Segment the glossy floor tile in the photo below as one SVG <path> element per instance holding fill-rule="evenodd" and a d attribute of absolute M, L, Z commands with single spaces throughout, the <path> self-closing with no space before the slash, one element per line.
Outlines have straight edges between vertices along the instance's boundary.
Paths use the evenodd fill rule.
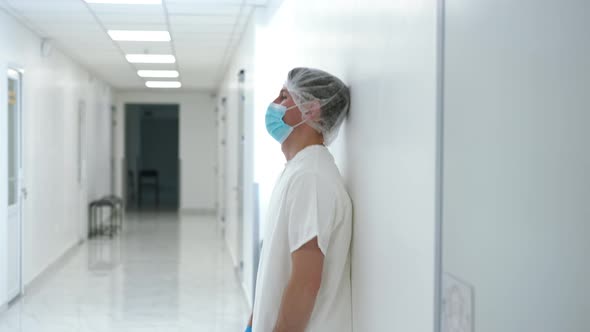
<path fill-rule="evenodd" d="M 231 260 L 224 244 L 220 230 L 213 217 L 191 216 L 155 212 L 142 214 L 128 213 L 123 231 L 113 239 L 106 238 L 90 240 L 81 245 L 29 289 L 27 294 L 0 315 L 0 332 L 160 332 L 243 331 L 248 314 L 248 307 L 232 268 Z"/>

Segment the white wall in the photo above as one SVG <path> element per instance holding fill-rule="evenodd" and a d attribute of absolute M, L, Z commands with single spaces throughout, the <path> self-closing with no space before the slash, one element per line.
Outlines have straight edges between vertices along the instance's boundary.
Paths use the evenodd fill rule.
<path fill-rule="evenodd" d="M 179 129 L 180 143 L 179 150 L 181 162 L 180 181 L 180 210 L 213 213 L 216 207 L 216 184 L 215 167 L 217 155 L 217 133 L 215 125 L 215 99 L 208 92 L 186 91 L 182 92 L 170 91 L 118 91 L 116 97 L 119 118 L 116 137 L 120 138 L 116 145 L 116 191 L 120 196 L 123 188 L 122 183 L 124 170 L 121 169 L 124 156 L 124 132 L 125 126 L 124 116 L 125 104 L 152 103 L 179 104 Z"/>
<path fill-rule="evenodd" d="M 86 217 L 87 201 L 109 193 L 110 173 L 110 114 L 111 96 L 110 87 L 90 74 L 82 67 L 57 49 L 47 58 L 40 57 L 40 38 L 0 9 L 0 73 L 5 73 L 7 65 L 15 65 L 24 69 L 23 84 L 23 141 L 24 185 L 28 190 L 28 198 L 24 203 L 24 235 L 23 280 L 25 284 L 29 283 L 67 250 L 77 243 L 86 233 Z M 86 104 L 87 138 L 87 151 L 86 186 L 80 187 L 77 181 L 78 107 L 80 100 Z M 6 239 L 6 177 L 2 176 L 0 183 L 0 244 Z M 0 128 L 6 128 L 6 80 L 2 79 L 0 85 Z M 4 303 L 6 296 L 4 273 L 0 273 L 0 306 Z M 0 246 L 0 271 L 5 271 L 6 257 L 5 246 Z M 1 139 L 0 160 L 6 160 L 6 148 L 5 139 Z"/>
<path fill-rule="evenodd" d="M 475 291 L 475 332 L 553 331 L 572 332 L 588 331 L 590 324 L 590 266 L 588 258 L 590 251 L 590 169 L 588 88 L 590 84 L 590 43 L 588 38 L 590 2 L 582 0 L 555 1 L 465 0 L 447 0 L 445 72 L 444 220 L 443 259 L 444 270 L 472 285 Z"/>
<path fill-rule="evenodd" d="M 238 246 L 240 242 L 238 231 L 238 203 L 235 188 L 239 186 L 244 188 L 244 209 L 242 250 L 244 257 L 243 286 L 248 302 L 252 305 L 253 295 L 252 289 L 255 278 L 253 271 L 254 264 L 253 251 L 254 195 L 253 197 L 254 165 L 254 89 L 253 83 L 255 75 L 254 58 L 257 18 L 254 11 L 241 38 L 240 44 L 228 69 L 218 92 L 218 101 L 221 111 L 218 115 L 220 124 L 224 110 L 226 118 L 225 122 L 227 135 L 225 155 L 223 161 L 226 172 L 222 197 L 225 205 L 225 231 L 228 248 L 233 261 L 234 267 L 238 267 L 240 261 Z M 238 74 L 241 69 L 245 70 L 245 80 L 244 133 L 245 141 L 244 146 L 243 183 L 238 184 L 238 172 L 240 168 L 238 164 L 238 111 L 239 107 Z M 226 98 L 225 107 L 221 103 L 221 98 Z"/>
<path fill-rule="evenodd" d="M 290 69 L 297 66 L 308 66 L 324 69 L 340 77 L 351 86 L 352 100 L 351 114 L 340 137 L 331 148 L 345 177 L 354 201 L 353 271 L 354 327 L 355 331 L 407 331 L 420 332 L 433 330 L 434 284 L 436 125 L 436 45 L 437 1 L 345 0 L 316 1 L 310 0 L 286 0 L 278 9 L 270 8 L 269 13 L 262 13 L 255 30 L 254 95 L 254 181 L 261 184 L 261 211 L 263 220 L 271 189 L 285 162 L 278 144 L 265 132 L 264 119 L 266 107 L 277 95 Z M 237 58 L 235 68 L 248 61 Z"/>

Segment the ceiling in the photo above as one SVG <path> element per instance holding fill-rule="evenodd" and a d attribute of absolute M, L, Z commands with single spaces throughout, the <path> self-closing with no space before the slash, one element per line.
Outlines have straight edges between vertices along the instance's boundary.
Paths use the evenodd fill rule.
<path fill-rule="evenodd" d="M 102 78 L 117 89 L 147 89 L 144 82 L 151 79 L 140 78 L 136 71 L 142 69 L 167 69 L 178 70 L 180 74 L 179 80 L 183 83 L 182 89 L 213 91 L 218 87 L 249 19 L 255 7 L 266 5 L 267 0 L 162 0 L 162 4 L 151 5 L 89 4 L 82 0 L 0 0 L 0 6 L 42 37 L 51 39 L 55 46 L 88 68 L 96 75 Z M 128 30 L 169 31 L 172 39 L 170 42 L 124 42 L 112 41 L 106 30 Z M 161 54 L 174 54 L 177 60 L 175 64 L 130 64 L 125 58 L 125 54 L 140 54 L 138 53 Z"/>

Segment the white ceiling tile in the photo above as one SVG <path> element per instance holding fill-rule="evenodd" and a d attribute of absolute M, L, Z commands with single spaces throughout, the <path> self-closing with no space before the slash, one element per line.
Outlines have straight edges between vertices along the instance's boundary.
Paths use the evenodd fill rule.
<path fill-rule="evenodd" d="M 58 35 L 77 35 L 88 38 L 88 36 L 96 37 L 99 35 L 107 39 L 108 36 L 101 29 L 94 26 L 80 25 L 73 25 L 57 24 L 46 24 L 38 25 L 42 28 L 48 33 Z"/>
<path fill-rule="evenodd" d="M 186 52 L 176 52 L 176 58 L 180 64 L 181 63 L 185 65 L 192 61 L 196 61 L 199 59 L 207 59 L 208 62 L 212 59 L 216 59 L 218 60 L 224 56 L 226 51 L 227 50 L 218 49 L 216 50 L 204 51 L 200 52 L 198 51 L 190 52 L 184 53 Z"/>
<path fill-rule="evenodd" d="M 231 41 L 235 41 L 236 38 L 229 33 L 217 34 L 193 33 L 193 34 L 174 35 L 174 39 L 175 45 L 181 45 L 185 44 L 190 45 L 194 45 L 195 42 L 201 43 L 220 44 L 226 44 Z"/>
<path fill-rule="evenodd" d="M 164 15 L 164 10 L 162 6 L 151 5 L 147 6 L 127 5 L 117 5 L 97 4 L 93 4 L 89 6 L 91 10 L 98 15 L 112 14 L 135 15 Z"/>
<path fill-rule="evenodd" d="M 245 0 L 245 4 L 247 5 L 258 6 L 264 6 L 268 4 L 268 0 Z"/>
<path fill-rule="evenodd" d="M 206 55 L 199 55 L 197 52 L 188 57 L 178 57 L 178 64 L 181 69 L 194 68 L 207 68 L 210 70 L 215 69 L 220 65 L 222 61 L 223 55 L 212 56 Z"/>
<path fill-rule="evenodd" d="M 221 15 L 236 16 L 240 13 L 241 5 L 235 4 L 202 4 L 196 5 L 193 3 L 170 3 L 166 2 L 167 11 L 169 15 Z"/>
<path fill-rule="evenodd" d="M 196 41 L 200 42 L 223 43 L 227 43 L 228 41 L 236 39 L 232 34 L 228 33 L 217 33 L 213 34 L 199 33 L 185 33 L 181 34 L 175 35 L 176 38 L 174 39 L 176 44 L 187 42 L 187 43 L 191 43 Z"/>
<path fill-rule="evenodd" d="M 66 12 L 43 13 L 35 12 L 29 13 L 21 13 L 25 18 L 31 21 L 39 24 L 48 23 L 59 23 L 63 24 L 78 23 L 95 23 L 94 17 L 88 13 L 74 15 Z"/>
<path fill-rule="evenodd" d="M 174 26 L 181 25 L 233 25 L 237 22 L 239 17 L 237 15 L 229 16 L 212 16 L 190 15 L 184 15 L 180 16 L 176 15 L 170 15 L 170 24 Z"/>
<path fill-rule="evenodd" d="M 182 56 L 186 55 L 199 54 L 217 54 L 221 52 L 225 52 L 228 48 L 228 44 L 213 44 L 199 43 L 195 43 L 192 45 L 183 45 L 175 46 L 175 50 L 177 55 L 181 55 Z"/>
<path fill-rule="evenodd" d="M 167 5 L 172 4 L 190 4 L 195 6 L 202 5 L 225 5 L 229 4 L 240 5 L 242 4 L 243 0 L 165 0 Z"/>
<path fill-rule="evenodd" d="M 190 45 L 183 44 L 181 45 L 175 45 L 175 49 L 178 54 L 190 54 L 194 52 L 200 52 L 198 53 L 209 52 L 216 52 L 221 50 L 224 51 L 226 50 L 229 44 L 228 43 L 224 44 L 219 43 L 217 44 L 212 44 L 204 42 L 198 43 L 200 42 L 196 42 Z"/>
<path fill-rule="evenodd" d="M 21 12 L 44 12 L 49 13 L 56 12 L 79 13 L 83 12 L 88 13 L 88 10 L 83 1 L 69 0 L 50 0 L 52 1 L 44 0 L 3 0 L 13 8 Z"/>
<path fill-rule="evenodd" d="M 97 16 L 104 25 L 129 24 L 157 24 L 162 25 L 166 24 L 165 16 L 157 14 L 144 15 L 106 14 L 98 14 Z"/>
<path fill-rule="evenodd" d="M 201 33 L 205 34 L 209 33 L 214 34 L 218 34 L 222 33 L 229 34 L 234 31 L 234 25 L 171 25 L 171 33 L 175 36 L 197 33 Z"/>
<path fill-rule="evenodd" d="M 172 54 L 172 47 L 170 43 L 156 43 L 134 42 L 120 42 L 118 44 L 125 53 L 126 54 L 141 54 L 145 53 L 150 54 Z"/>

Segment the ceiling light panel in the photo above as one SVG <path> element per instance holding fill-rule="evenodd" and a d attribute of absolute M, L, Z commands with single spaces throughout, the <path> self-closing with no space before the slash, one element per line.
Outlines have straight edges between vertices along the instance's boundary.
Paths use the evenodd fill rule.
<path fill-rule="evenodd" d="M 167 27 L 165 23 L 159 24 L 150 22 L 148 23 L 131 23 L 125 22 L 127 23 L 109 24 L 104 24 L 107 30 L 123 30 L 146 31 L 167 31 Z"/>
<path fill-rule="evenodd" d="M 164 55 L 144 54 L 127 54 L 126 57 L 127 61 L 134 63 L 176 63 L 176 58 L 172 55 Z"/>
<path fill-rule="evenodd" d="M 120 30 L 109 30 L 108 33 L 111 38 L 116 41 L 139 41 L 162 42 L 166 42 L 172 40 L 168 31 L 142 31 Z"/>
<path fill-rule="evenodd" d="M 179 77 L 179 72 L 175 70 L 138 70 L 138 76 L 148 78 L 175 78 Z"/>
<path fill-rule="evenodd" d="M 175 81 L 146 81 L 146 86 L 150 88 L 179 88 L 182 86 L 181 82 Z"/>

